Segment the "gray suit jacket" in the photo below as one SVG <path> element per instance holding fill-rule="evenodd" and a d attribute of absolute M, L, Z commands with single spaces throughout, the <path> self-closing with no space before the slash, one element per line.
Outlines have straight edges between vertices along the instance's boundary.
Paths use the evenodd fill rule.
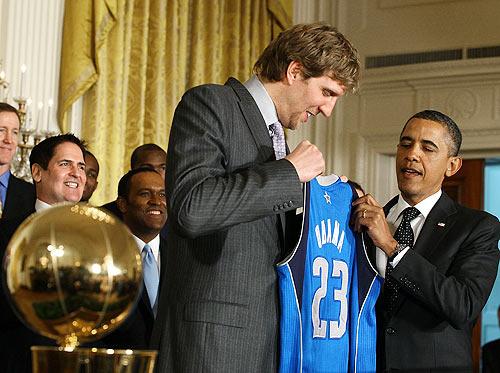
<path fill-rule="evenodd" d="M 455 203 L 444 192 L 429 214 L 416 241 L 413 249 L 407 252 L 392 272 L 392 277 L 398 281 L 401 287 L 398 307 L 392 317 L 387 317 L 384 311 L 383 296 L 379 297 L 377 305 L 379 325 L 377 357 L 380 371 L 384 363 L 387 370 L 396 370 L 426 372 L 431 371 L 467 372 L 472 371 L 472 349 L 471 342 L 473 326 L 488 298 L 495 280 L 500 253 L 498 249 L 498 243 L 500 236 L 500 225 L 497 218 L 485 212 L 470 209 Z M 396 203 L 397 199 L 393 199 L 385 208 L 386 212 Z"/>
<path fill-rule="evenodd" d="M 285 254 L 288 242 L 294 242 L 299 230 L 292 230 L 292 236 L 287 235 L 291 222 L 296 223 L 294 210 L 303 203 L 300 181 L 293 165 L 285 159 L 276 161 L 270 137 L 262 116 L 249 92 L 236 79 L 231 79 L 224 85 L 205 85 L 189 90 L 182 99 L 175 112 L 168 150 L 166 180 L 170 230 L 167 239 L 166 277 L 160 297 L 157 320 L 153 331 L 152 348 L 159 347 L 158 372 L 274 372 L 277 368 L 278 324 L 279 316 L 277 278 L 274 266 Z"/>

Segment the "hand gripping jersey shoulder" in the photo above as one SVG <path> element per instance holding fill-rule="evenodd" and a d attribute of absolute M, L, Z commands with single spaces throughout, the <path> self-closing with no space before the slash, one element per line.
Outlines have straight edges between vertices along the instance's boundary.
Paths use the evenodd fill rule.
<path fill-rule="evenodd" d="M 336 175 L 315 178 L 305 185 L 303 220 L 300 239 L 294 251 L 281 263 L 277 265 L 279 279 L 281 310 L 280 333 L 280 372 L 371 372 L 376 370 L 376 332 L 375 305 L 381 286 L 381 279 L 367 257 L 362 236 L 354 233 L 349 224 L 352 203 L 355 193 L 349 184 L 341 182 Z"/>

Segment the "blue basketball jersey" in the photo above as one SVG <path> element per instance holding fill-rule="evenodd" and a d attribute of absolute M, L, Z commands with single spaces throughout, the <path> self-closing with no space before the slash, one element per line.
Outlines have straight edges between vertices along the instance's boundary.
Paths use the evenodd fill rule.
<path fill-rule="evenodd" d="M 280 373 L 310 372 L 376 372 L 376 332 L 375 305 L 381 286 L 382 280 L 367 258 L 363 237 L 354 233 L 349 225 L 351 206 L 355 193 L 349 184 L 341 182 L 336 175 L 315 178 L 305 185 L 303 220 L 300 240 L 294 251 L 282 262 L 277 265 L 279 281 L 281 309 L 280 332 Z"/>

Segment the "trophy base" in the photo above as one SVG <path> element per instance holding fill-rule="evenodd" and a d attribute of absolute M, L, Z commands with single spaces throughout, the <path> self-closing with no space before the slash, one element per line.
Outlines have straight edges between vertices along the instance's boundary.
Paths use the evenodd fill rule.
<path fill-rule="evenodd" d="M 67 351 L 60 347 L 31 346 L 32 356 L 32 369 L 33 373 L 98 373 L 151 373 L 153 372 L 157 351 L 149 350 L 121 350 L 90 348 L 76 348 L 71 351 Z"/>

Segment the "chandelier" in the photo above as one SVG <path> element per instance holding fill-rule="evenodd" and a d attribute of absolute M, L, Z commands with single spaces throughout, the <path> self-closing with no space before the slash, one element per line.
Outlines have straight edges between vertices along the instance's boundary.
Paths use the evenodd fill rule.
<path fill-rule="evenodd" d="M 17 177 L 32 183 L 31 172 L 29 162 L 29 158 L 32 148 L 41 141 L 46 138 L 56 135 L 58 132 L 50 131 L 49 128 L 51 111 L 53 107 L 53 100 L 49 99 L 45 106 L 41 101 L 37 104 L 36 121 L 33 126 L 32 99 L 23 92 L 26 76 L 27 69 L 26 65 L 22 65 L 20 70 L 19 95 L 13 95 L 12 100 L 17 104 L 17 108 L 20 119 L 20 137 L 18 140 L 18 148 L 11 164 L 11 172 Z M 7 81 L 5 72 L 2 68 L 2 61 L 0 61 L 0 100 L 9 104 L 10 94 L 10 83 Z"/>

